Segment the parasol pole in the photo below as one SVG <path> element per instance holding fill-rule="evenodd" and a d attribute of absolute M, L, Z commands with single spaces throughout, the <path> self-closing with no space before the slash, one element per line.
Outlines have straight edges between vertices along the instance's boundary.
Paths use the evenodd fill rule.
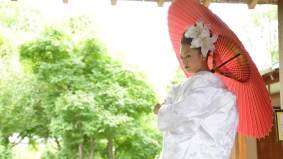
<path fill-rule="evenodd" d="M 278 5 L 278 36 L 279 52 L 279 71 L 280 87 L 280 101 L 281 109 L 283 109 L 283 0 L 277 0 Z"/>

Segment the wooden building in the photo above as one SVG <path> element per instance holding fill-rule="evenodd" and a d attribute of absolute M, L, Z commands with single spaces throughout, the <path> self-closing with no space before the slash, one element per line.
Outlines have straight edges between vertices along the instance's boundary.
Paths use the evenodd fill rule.
<path fill-rule="evenodd" d="M 231 159 L 282 159 L 283 157 L 283 143 L 281 142 L 277 142 L 276 139 L 275 123 L 273 123 L 272 129 L 268 136 L 265 136 L 267 137 L 261 139 L 257 139 L 246 137 L 240 134 L 237 134 L 237 138 L 234 144 L 233 151 L 232 149 Z M 280 92 L 279 67 L 279 63 L 277 63 L 268 69 L 261 72 L 272 101 L 272 105 L 273 109 L 280 109 L 281 105 L 280 98 Z"/>
<path fill-rule="evenodd" d="M 238 135 L 233 148 L 232 152 L 231 159 L 282 159 L 283 157 L 283 143 L 281 142 L 277 142 L 276 139 L 275 123 L 273 123 L 272 129 L 268 136 L 264 138 L 260 139 L 249 138 L 239 134 Z M 281 106 L 280 97 L 280 92 L 279 67 L 279 63 L 277 63 L 273 65 L 273 66 L 266 70 L 262 71 L 262 76 L 264 80 L 272 101 L 272 105 L 273 109 L 280 109 L 282 105 Z"/>

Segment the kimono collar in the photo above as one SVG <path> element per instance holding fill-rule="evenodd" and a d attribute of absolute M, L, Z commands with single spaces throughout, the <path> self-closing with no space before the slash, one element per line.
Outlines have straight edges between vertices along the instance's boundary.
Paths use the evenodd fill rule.
<path fill-rule="evenodd" d="M 200 71 L 196 73 L 190 78 L 204 78 L 206 79 L 217 86 L 217 87 L 222 88 L 226 88 L 225 84 L 223 82 L 218 76 L 213 73 L 209 71 Z"/>

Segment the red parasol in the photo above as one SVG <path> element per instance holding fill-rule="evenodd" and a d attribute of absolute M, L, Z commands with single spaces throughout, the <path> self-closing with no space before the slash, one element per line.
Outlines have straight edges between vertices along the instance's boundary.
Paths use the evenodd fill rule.
<path fill-rule="evenodd" d="M 239 121 L 238 132 L 250 137 L 259 138 L 266 136 L 271 130 L 273 122 L 273 110 L 271 104 L 271 100 L 264 82 L 257 68 L 241 42 L 234 33 L 221 19 L 205 6 L 193 0 L 178 0 L 173 2 L 168 11 L 168 24 L 171 41 L 175 52 L 181 66 L 181 62 L 179 57 L 181 34 L 186 31 L 186 26 L 195 24 L 198 19 L 204 19 L 204 23 L 211 24 L 210 30 L 212 35 L 217 33 L 219 36 L 215 44 L 216 49 L 209 58 L 208 63 L 210 68 L 215 70 L 217 74 L 223 81 L 226 84 L 227 88 L 236 94 L 238 101 Z M 185 70 L 186 76 L 190 76 Z"/>

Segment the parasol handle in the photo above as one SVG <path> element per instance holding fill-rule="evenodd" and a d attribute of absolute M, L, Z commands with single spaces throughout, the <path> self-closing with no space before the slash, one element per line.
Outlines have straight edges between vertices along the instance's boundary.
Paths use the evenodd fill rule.
<path fill-rule="evenodd" d="M 237 54 L 228 60 L 223 63 L 217 67 L 218 69 L 226 64 L 232 60 L 240 55 L 240 53 Z M 215 70 L 213 69 L 210 70 L 212 71 L 210 72 L 215 73 Z"/>
<path fill-rule="evenodd" d="M 235 56 L 221 64 L 221 65 L 218 66 L 218 69 L 226 64 L 232 60 L 240 55 L 240 53 L 236 54 Z"/>

